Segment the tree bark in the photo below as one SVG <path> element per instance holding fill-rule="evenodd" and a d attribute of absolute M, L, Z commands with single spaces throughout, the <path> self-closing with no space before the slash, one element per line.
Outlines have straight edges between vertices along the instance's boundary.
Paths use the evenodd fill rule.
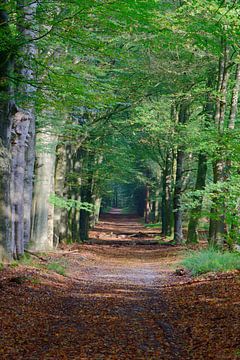
<path fill-rule="evenodd" d="M 240 64 L 237 64 L 235 79 L 235 84 L 232 93 L 231 106 L 230 110 L 229 123 L 229 129 L 232 130 L 235 128 L 235 123 L 237 114 L 239 97 L 240 81 Z"/>
<path fill-rule="evenodd" d="M 150 221 L 150 189 L 149 185 L 146 185 L 146 189 L 145 202 L 145 208 L 144 219 L 146 224 L 148 224 Z"/>
<path fill-rule="evenodd" d="M 34 251 L 47 251 L 53 249 L 54 241 L 54 206 L 48 202 L 51 194 L 54 194 L 54 187 L 55 155 L 55 150 L 56 136 L 50 133 L 48 128 L 37 136 L 37 140 L 41 146 L 44 146 L 44 151 L 43 149 L 38 152 L 36 157 L 34 190 L 32 212 L 32 224 L 30 248 Z"/>
<path fill-rule="evenodd" d="M 83 242 L 88 240 L 89 239 L 90 219 L 90 212 L 89 212 L 85 210 L 81 209 L 80 214 L 80 240 Z M 92 198 L 91 187 L 91 182 L 89 181 L 87 185 L 83 186 L 81 190 L 81 201 L 91 203 Z"/>
<path fill-rule="evenodd" d="M 21 35 L 21 39 L 24 45 L 19 49 L 19 53 L 18 62 L 15 66 L 15 72 L 19 78 L 19 83 L 15 97 L 17 101 L 21 104 L 22 109 L 17 108 L 12 117 L 11 146 L 11 153 L 12 159 L 11 170 L 11 184 L 10 186 L 11 194 L 12 250 L 14 257 L 19 258 L 24 252 L 24 243 L 29 242 L 30 220 L 30 212 L 32 201 L 32 188 L 33 170 L 35 154 L 35 126 L 34 103 L 34 95 L 36 88 L 32 85 L 35 78 L 33 61 L 36 56 L 37 52 L 35 43 L 31 41 L 35 35 L 34 26 L 37 4 L 36 2 L 30 3 L 23 1 L 17 1 L 17 8 L 18 21 L 17 28 Z"/>
<path fill-rule="evenodd" d="M 54 188 L 56 196 L 60 197 L 64 197 L 67 168 L 67 159 L 66 146 L 61 144 L 57 147 L 56 152 L 56 156 L 55 177 Z M 59 207 L 54 207 L 54 246 L 56 246 L 67 238 L 65 238 L 67 231 L 66 229 L 67 225 L 67 210 Z"/>
<path fill-rule="evenodd" d="M 15 258 L 19 258 L 24 252 L 24 192 L 25 170 L 26 165 L 25 154 L 25 150 L 29 128 L 31 120 L 31 114 L 22 111 L 18 111 L 14 116 L 13 122 L 11 152 L 12 156 L 11 185 L 11 206 L 12 228 L 12 253 Z"/>
<path fill-rule="evenodd" d="M 197 230 L 199 221 L 199 217 L 202 209 L 202 202 L 203 200 L 202 195 L 198 200 L 198 205 L 191 211 L 190 218 L 188 226 L 187 243 L 197 243 L 198 241 L 198 234 Z M 206 154 L 202 153 L 200 153 L 198 157 L 198 166 L 197 177 L 196 181 L 195 190 L 203 190 L 205 187 L 206 182 L 207 166 L 207 158 Z"/>
<path fill-rule="evenodd" d="M 229 77 L 229 51 L 228 46 L 225 39 L 222 39 L 222 53 L 219 60 L 218 84 L 217 89 L 219 93 L 216 105 L 215 118 L 215 124 L 221 138 L 224 128 L 225 112 L 226 108 L 227 94 L 227 89 Z M 225 223 L 223 211 L 224 204 L 218 202 L 218 203 L 213 205 L 211 210 L 211 214 L 209 230 L 209 243 L 214 245 L 216 244 L 222 246 L 224 241 Z M 226 168 L 224 159 L 223 158 L 223 154 L 218 154 L 219 159 L 215 160 L 213 164 L 213 177 L 214 183 L 221 182 L 225 180 L 225 172 Z M 220 207 L 222 207 L 222 212 L 220 215 L 219 210 Z"/>
<path fill-rule="evenodd" d="M 9 82 L 8 77 L 12 67 L 13 58 L 7 49 L 7 41 L 11 35 L 11 33 L 8 22 L 8 15 L 5 10 L 0 10 L 0 35 L 2 40 L 0 52 L 0 263 L 6 260 L 6 261 L 10 260 L 12 256 L 11 249 L 11 232 L 10 195 L 10 187 L 11 167 L 10 144 L 12 121 L 12 114 L 15 109 L 13 98 L 12 88 Z"/>
<path fill-rule="evenodd" d="M 182 189 L 183 179 L 184 161 L 185 155 L 184 151 L 183 146 L 179 146 L 177 151 L 176 168 L 176 174 L 173 201 L 174 226 L 174 239 L 175 243 L 179 244 L 183 242 L 182 219 L 182 211 L 181 207 Z M 187 121 L 189 116 L 188 111 L 189 106 L 187 102 L 183 101 L 180 105 L 179 114 L 179 124 L 184 125 Z"/>
<path fill-rule="evenodd" d="M 166 156 L 165 164 L 163 172 L 162 189 L 162 209 L 161 213 L 162 219 L 162 235 L 165 236 L 170 236 L 172 232 L 172 182 L 173 160 L 172 155 L 170 150 L 168 150 Z"/>
<path fill-rule="evenodd" d="M 202 208 L 203 196 L 199 196 L 198 199 L 198 203 L 196 207 L 191 210 L 190 214 L 190 218 L 188 226 L 187 241 L 188 244 L 193 243 L 198 243 L 198 233 L 197 231 Z M 198 156 L 198 166 L 196 182 L 195 186 L 195 190 L 205 190 L 207 171 L 207 156 L 205 152 L 200 152 Z M 206 96 L 206 103 L 203 110 L 204 114 L 204 125 L 203 123 L 204 129 L 209 128 L 210 123 L 211 123 L 214 111 L 213 105 L 212 96 L 211 92 L 208 92 Z M 212 68 L 210 71 L 207 84 L 208 88 L 212 88 L 214 80 L 212 74 Z"/>

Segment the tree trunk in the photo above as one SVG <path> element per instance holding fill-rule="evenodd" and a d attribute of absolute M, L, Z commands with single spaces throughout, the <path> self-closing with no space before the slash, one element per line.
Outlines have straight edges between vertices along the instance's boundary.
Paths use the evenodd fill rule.
<path fill-rule="evenodd" d="M 12 123 L 12 111 L 14 111 L 14 103 L 11 85 L 9 83 L 8 76 L 12 66 L 12 57 L 8 50 L 8 44 L 3 42 L 8 40 L 11 35 L 10 29 L 8 23 L 8 15 L 4 10 L 0 10 L 0 35 L 2 40 L 0 52 L 0 263 L 11 258 L 12 257 L 11 250 L 11 225 L 10 202 L 10 189 L 11 165 L 10 146 L 10 142 Z"/>
<path fill-rule="evenodd" d="M 198 200 L 198 205 L 191 211 L 190 218 L 188 226 L 187 243 L 197 243 L 198 241 L 198 235 L 197 230 L 199 221 L 199 217 L 202 209 L 202 202 L 203 200 L 202 196 L 196 200 Z M 202 153 L 200 153 L 198 157 L 198 166 L 197 177 L 196 181 L 195 190 L 202 190 L 205 188 L 207 169 L 207 158 L 206 154 Z"/>
<path fill-rule="evenodd" d="M 148 224 L 150 221 L 150 189 L 149 185 L 146 185 L 146 189 L 145 202 L 145 208 L 144 219 L 146 224 Z"/>
<path fill-rule="evenodd" d="M 53 249 L 54 225 L 54 206 L 48 202 L 51 194 L 54 194 L 54 187 L 55 155 L 55 148 L 54 143 L 56 143 L 56 136 L 49 133 L 46 128 L 45 131 L 37 135 L 37 140 L 41 146 L 44 146 L 44 151 L 40 150 L 37 154 L 36 159 L 35 172 L 34 193 L 33 197 L 32 218 L 31 245 L 30 246 L 33 251 L 47 251 Z"/>
<path fill-rule="evenodd" d="M 157 223 L 159 222 L 159 201 L 160 191 L 158 188 L 155 193 L 155 198 L 154 213 L 154 222 Z"/>
<path fill-rule="evenodd" d="M 90 212 L 89 212 L 85 210 L 81 209 L 80 214 L 80 240 L 83 242 L 88 240 L 89 239 L 90 219 Z M 91 187 L 91 182 L 89 181 L 87 185 L 83 186 L 81 192 L 81 201 L 91 203 L 92 198 Z"/>
<path fill-rule="evenodd" d="M 172 156 L 170 151 L 168 150 L 166 155 L 165 168 L 164 166 L 162 185 L 162 210 L 161 214 L 162 218 L 162 235 L 165 236 L 170 236 L 172 232 L 172 179 L 173 161 Z"/>
<path fill-rule="evenodd" d="M 81 185 L 82 181 L 81 180 L 82 164 L 83 160 L 82 155 L 82 151 L 81 147 L 78 147 L 73 155 L 72 167 L 73 165 L 72 171 L 73 177 L 71 183 L 71 198 L 76 201 L 81 202 Z M 73 210 L 72 208 L 71 217 L 72 242 L 79 242 L 81 241 L 80 236 L 80 211 L 76 206 Z"/>
<path fill-rule="evenodd" d="M 229 129 L 232 130 L 235 128 L 235 123 L 237 114 L 239 97 L 240 81 L 240 64 L 237 64 L 235 79 L 235 84 L 232 93 L 231 106 L 230 110 L 229 123 Z"/>
<path fill-rule="evenodd" d="M 67 162 L 67 154 L 65 145 L 59 145 L 56 151 L 56 155 L 55 178 L 55 183 L 54 188 L 56 196 L 60 197 L 64 197 L 66 190 L 66 184 Z M 68 221 L 67 218 L 67 210 L 59 207 L 54 207 L 54 237 L 53 239 L 55 248 L 61 241 L 66 240 L 67 226 Z"/>
<path fill-rule="evenodd" d="M 219 93 L 216 105 L 215 118 L 215 124 L 217 127 L 219 133 L 219 137 L 221 137 L 224 129 L 225 112 L 226 108 L 227 94 L 227 89 L 229 77 L 229 50 L 227 45 L 226 40 L 222 40 L 222 54 L 220 57 L 219 62 L 218 85 L 217 89 Z M 214 245 L 217 244 L 222 246 L 224 241 L 225 225 L 223 210 L 224 204 L 220 204 L 218 201 L 218 204 L 214 204 L 211 210 L 212 216 L 210 220 L 209 233 L 209 243 Z M 223 154 L 218 154 L 219 159 L 213 163 L 213 177 L 214 183 L 220 182 L 224 181 L 225 177 L 225 162 L 223 158 Z M 222 207 L 222 214 L 219 214 L 219 207 Z"/>
<path fill-rule="evenodd" d="M 187 243 L 198 243 L 198 232 L 197 232 L 199 221 L 201 214 L 203 198 L 201 195 L 198 199 L 198 203 L 196 207 L 191 210 L 190 214 L 190 218 L 188 226 Z M 198 166 L 196 182 L 195 186 L 195 190 L 205 190 L 207 171 L 207 156 L 204 152 L 200 152 L 198 156 Z M 204 129 L 208 129 L 212 120 L 214 108 L 213 107 L 212 96 L 212 92 L 208 92 L 206 96 L 206 103 L 203 110 L 204 112 Z M 212 74 L 212 70 L 211 68 L 209 75 L 207 84 L 208 88 L 212 88 L 214 80 Z"/>
<path fill-rule="evenodd" d="M 176 174 L 173 201 L 174 226 L 174 239 L 175 243 L 179 244 L 183 242 L 182 221 L 182 212 L 181 205 L 183 177 L 184 163 L 185 154 L 182 146 L 179 146 L 177 151 L 176 168 Z M 188 108 L 189 108 L 188 104 L 185 100 L 180 106 L 179 113 L 179 124 L 183 125 L 186 123 L 189 116 L 188 112 Z"/>
<path fill-rule="evenodd" d="M 184 164 L 184 153 L 182 150 L 178 150 L 177 153 L 177 161 L 175 187 L 174 192 L 173 203 L 174 225 L 174 241 L 178 244 L 183 243 L 182 220 L 181 200 L 182 192 L 183 170 Z"/>
<path fill-rule="evenodd" d="M 35 20 L 38 3 L 22 0 L 17 2 L 18 13 L 20 17 L 19 18 L 18 28 L 25 44 L 20 49 L 20 60 L 17 64 L 17 69 L 20 77 L 21 85 L 17 88 L 21 98 L 22 107 L 28 111 L 29 121 L 28 132 L 25 143 L 25 160 L 24 179 L 23 198 L 22 200 L 24 204 L 23 211 L 23 237 L 23 242 L 25 246 L 30 240 L 31 220 L 32 194 L 33 192 L 33 179 L 35 156 L 35 128 L 34 97 L 36 90 L 34 83 L 35 79 L 34 60 L 37 55 L 37 49 L 36 42 L 31 40 L 36 37 L 36 20 Z"/>
<path fill-rule="evenodd" d="M 11 215 L 12 227 L 11 231 L 12 237 L 12 250 L 14 257 L 19 258 L 24 252 L 24 243 L 29 242 L 30 216 L 30 212 L 32 200 L 32 186 L 35 143 L 34 139 L 35 135 L 35 118 L 33 110 L 34 106 L 34 95 L 36 88 L 32 85 L 35 78 L 33 63 L 32 63 L 36 55 L 37 51 L 35 43 L 31 41 L 36 34 L 33 29 L 36 12 L 37 3 L 27 3 L 18 0 L 17 5 L 18 22 L 17 27 L 21 35 L 24 44 L 19 50 L 18 62 L 16 65 L 16 72 L 20 81 L 17 91 L 15 95 L 24 110 L 18 108 L 13 117 L 12 123 L 11 152 L 12 156 L 11 173 L 11 183 L 10 187 L 11 193 Z"/>
<path fill-rule="evenodd" d="M 12 227 L 12 250 L 14 258 L 19 258 L 24 252 L 24 192 L 25 170 L 26 164 L 25 153 L 25 149 L 29 130 L 29 126 L 31 121 L 31 114 L 22 111 L 18 111 L 14 116 L 13 122 L 12 135 L 12 144 L 11 148 L 12 158 L 11 186 L 11 205 Z"/>

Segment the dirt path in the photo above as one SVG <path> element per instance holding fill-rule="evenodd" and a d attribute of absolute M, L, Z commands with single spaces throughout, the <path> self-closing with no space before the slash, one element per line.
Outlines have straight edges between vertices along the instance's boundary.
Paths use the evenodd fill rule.
<path fill-rule="evenodd" d="M 174 269 L 183 252 L 183 248 L 160 245 L 151 245 L 155 231 L 145 229 L 136 217 L 121 216 L 115 209 L 112 214 L 104 217 L 96 229 L 91 234 L 90 244 L 73 246 L 52 255 L 51 260 L 59 261 L 67 266 L 67 278 L 51 272 L 24 266 L 3 271 L 0 276 L 0 359 L 12 360 L 23 359 L 34 359 L 131 360 L 189 360 L 216 360 L 239 359 L 237 353 L 240 346 L 240 302 L 239 298 L 240 288 L 239 277 L 231 274 L 209 279 L 194 280 L 186 275 L 180 277 L 174 274 Z M 21 283 L 12 280 L 22 275 L 26 277 Z"/>

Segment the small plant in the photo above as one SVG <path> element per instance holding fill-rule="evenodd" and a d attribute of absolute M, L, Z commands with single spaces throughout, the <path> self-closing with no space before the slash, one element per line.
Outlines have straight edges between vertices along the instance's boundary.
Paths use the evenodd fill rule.
<path fill-rule="evenodd" d="M 211 248 L 195 252 L 191 252 L 180 264 L 190 271 L 194 277 L 195 276 L 206 273 L 211 272 L 224 272 L 233 270 L 240 269 L 240 254 L 236 253 L 228 252 L 222 252 L 216 249 Z"/>
<path fill-rule="evenodd" d="M 159 223 L 149 223 L 151 224 L 146 224 L 144 225 L 146 229 L 147 228 L 154 228 L 152 229 L 156 228 L 160 228 L 161 226 L 161 224 Z"/>
<path fill-rule="evenodd" d="M 41 280 L 38 278 L 32 278 L 31 281 L 32 284 L 37 285 L 41 283 Z"/>
<path fill-rule="evenodd" d="M 238 350 L 237 348 L 235 352 L 236 356 L 240 358 L 240 348 L 238 348 Z"/>
<path fill-rule="evenodd" d="M 66 274 L 66 272 L 65 267 L 60 264 L 56 262 L 53 262 L 47 265 L 47 269 L 55 272 L 61 275 L 65 276 Z"/>
<path fill-rule="evenodd" d="M 17 261 L 12 261 L 10 265 L 11 268 L 14 268 L 19 266 L 19 262 Z"/>
<path fill-rule="evenodd" d="M 37 259 L 29 254 L 28 253 L 24 253 L 18 261 L 16 261 L 16 263 L 21 264 L 27 266 L 35 267 L 39 267 L 39 263 L 38 259 Z"/>
<path fill-rule="evenodd" d="M 2 263 L 0 263 L 0 271 L 4 269 L 4 267 Z"/>

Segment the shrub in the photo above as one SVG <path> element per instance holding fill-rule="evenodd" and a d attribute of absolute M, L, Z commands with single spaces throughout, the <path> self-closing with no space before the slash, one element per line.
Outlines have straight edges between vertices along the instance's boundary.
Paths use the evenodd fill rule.
<path fill-rule="evenodd" d="M 240 254 L 231 252 L 222 252 L 218 250 L 214 249 L 206 249 L 199 251 L 190 253 L 181 263 L 185 268 L 191 271 L 192 275 L 196 276 L 202 274 L 210 272 L 224 272 L 233 270 L 238 269 L 240 270 Z"/>

